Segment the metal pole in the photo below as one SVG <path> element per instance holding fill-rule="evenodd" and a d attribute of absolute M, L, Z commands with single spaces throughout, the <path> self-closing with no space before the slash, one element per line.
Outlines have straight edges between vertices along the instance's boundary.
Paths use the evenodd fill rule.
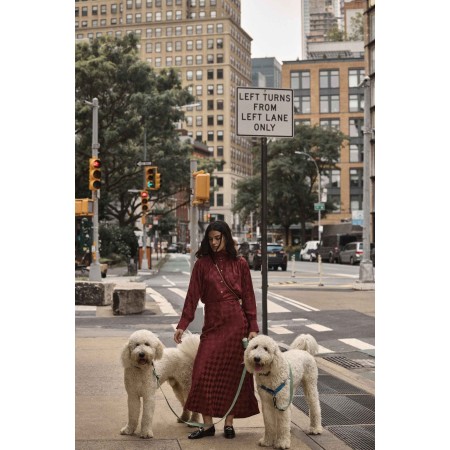
<path fill-rule="evenodd" d="M 195 261 L 195 254 L 198 249 L 198 228 L 197 209 L 195 205 L 193 205 L 194 196 L 195 182 L 193 175 L 197 170 L 197 159 L 190 159 L 190 170 L 191 174 L 190 183 L 190 189 L 191 193 L 190 198 L 190 222 L 189 226 L 190 234 L 190 242 L 191 246 L 190 251 L 190 268 L 191 274 Z"/>
<path fill-rule="evenodd" d="M 101 281 L 101 276 L 99 244 L 99 236 L 98 229 L 99 225 L 98 218 L 98 199 L 100 196 L 100 190 L 96 191 L 92 191 L 93 209 L 93 239 L 91 251 L 92 259 L 90 266 L 89 277 L 89 281 Z M 99 147 L 98 138 L 98 110 L 99 106 L 98 99 L 94 98 L 92 102 L 93 116 L 92 145 L 92 158 L 98 158 L 98 151 Z"/>
<path fill-rule="evenodd" d="M 370 104 L 371 100 L 370 95 L 370 78 L 366 76 L 363 81 L 364 91 L 364 127 L 363 132 L 364 136 L 363 145 L 364 162 L 363 185 L 363 258 L 360 263 L 358 283 L 374 283 L 373 265 L 370 256 L 370 170 L 371 166 L 370 161 L 370 142 L 372 131 L 370 121 Z"/>
<path fill-rule="evenodd" d="M 262 282 L 262 322 L 263 334 L 268 335 L 267 314 L 267 301 L 268 279 L 267 252 L 267 138 L 264 136 L 261 140 L 261 260 Z"/>
<path fill-rule="evenodd" d="M 142 239 L 142 246 L 143 252 L 142 263 L 141 270 L 148 270 L 149 268 L 146 249 L 147 245 L 146 218 L 146 212 L 143 212 L 142 221 L 143 228 Z M 143 157 L 143 161 L 146 162 L 147 160 L 146 133 L 146 129 L 144 126 L 144 136 Z M 145 166 L 144 164 L 143 177 L 143 184 L 145 191 L 147 187 L 146 184 L 145 170 Z M 150 197 L 149 202 L 150 204 Z"/>
<path fill-rule="evenodd" d="M 321 180 L 320 171 L 318 166 L 314 158 L 308 153 L 299 151 L 296 151 L 293 153 L 307 156 L 314 164 L 316 168 L 317 172 L 318 180 L 318 203 L 321 204 Z M 319 282 L 318 286 L 323 286 L 322 279 L 322 261 L 321 256 L 318 251 L 317 256 L 318 264 Z M 319 205 L 318 214 L 318 234 L 319 246 L 321 239 L 321 211 Z"/>

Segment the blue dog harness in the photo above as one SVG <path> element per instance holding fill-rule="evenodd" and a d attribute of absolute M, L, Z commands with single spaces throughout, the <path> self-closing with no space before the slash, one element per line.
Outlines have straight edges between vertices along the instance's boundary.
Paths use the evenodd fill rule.
<path fill-rule="evenodd" d="M 280 384 L 280 385 L 274 390 L 263 385 L 258 385 L 258 388 L 259 387 L 272 395 L 272 396 L 274 407 L 280 411 L 285 411 L 290 405 L 292 401 L 293 397 L 293 389 L 292 372 L 290 364 L 289 365 L 289 379 Z M 287 406 L 283 408 L 278 407 L 276 399 L 277 394 L 285 387 L 288 380 L 290 380 L 290 395 L 289 402 Z"/>

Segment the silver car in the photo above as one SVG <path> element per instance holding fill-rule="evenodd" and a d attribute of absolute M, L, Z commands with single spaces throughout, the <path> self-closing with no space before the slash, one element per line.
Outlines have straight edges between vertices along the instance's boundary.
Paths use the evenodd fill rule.
<path fill-rule="evenodd" d="M 352 265 L 361 262 L 363 255 L 363 242 L 351 242 L 344 246 L 344 248 L 340 251 L 339 258 L 340 263 L 348 263 Z"/>

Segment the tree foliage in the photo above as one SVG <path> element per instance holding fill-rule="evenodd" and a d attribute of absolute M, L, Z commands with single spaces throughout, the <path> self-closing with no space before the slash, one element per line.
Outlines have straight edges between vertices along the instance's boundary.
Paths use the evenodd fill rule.
<path fill-rule="evenodd" d="M 321 174 L 326 169 L 332 169 L 338 160 L 341 148 L 346 137 L 338 130 L 316 126 L 312 127 L 301 125 L 296 128 L 294 138 L 276 140 L 268 143 L 267 168 L 267 185 L 268 223 L 282 226 L 286 238 L 284 242 L 288 242 L 289 227 L 300 222 L 302 231 L 302 240 L 305 240 L 306 222 L 315 220 L 317 213 L 314 209 L 314 203 L 318 201 L 317 184 L 317 169 L 315 164 L 305 155 L 294 153 L 298 151 L 309 154 L 315 161 Z M 239 182 L 237 186 L 238 191 L 237 198 L 233 211 L 240 214 L 242 221 L 247 221 L 251 213 L 260 216 L 261 198 L 261 167 L 260 152 L 259 148 L 254 148 L 254 176 Z M 334 208 L 331 203 L 327 203 L 326 210 L 330 211 Z"/>
<path fill-rule="evenodd" d="M 137 51 L 137 38 L 131 33 L 122 38 L 103 36 L 88 42 L 76 43 L 75 81 L 76 85 L 75 120 L 76 174 L 76 198 L 82 198 L 90 196 L 88 188 L 88 161 L 92 153 L 92 107 L 85 102 L 95 98 L 99 100 L 98 127 L 99 157 L 102 163 L 102 185 L 99 206 L 99 219 L 116 220 L 122 226 L 134 223 L 139 216 L 140 199 L 138 194 L 127 192 L 131 189 L 141 189 L 143 185 L 143 169 L 136 164 L 144 158 L 157 166 L 161 176 L 161 188 L 154 197 L 154 201 L 161 201 L 177 192 L 189 189 L 189 165 L 190 147 L 181 144 L 173 124 L 183 118 L 183 112 L 177 107 L 191 103 L 194 99 L 182 86 L 175 70 L 164 70 L 156 74 L 148 64 L 140 60 Z"/>

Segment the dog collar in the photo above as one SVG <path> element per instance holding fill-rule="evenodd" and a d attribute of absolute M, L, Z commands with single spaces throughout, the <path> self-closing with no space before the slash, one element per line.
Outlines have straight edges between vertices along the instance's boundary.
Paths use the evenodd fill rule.
<path fill-rule="evenodd" d="M 261 388 L 272 395 L 273 403 L 275 408 L 280 411 L 284 411 L 289 407 L 292 402 L 293 396 L 293 383 L 292 370 L 290 364 L 289 365 L 289 378 L 282 383 L 274 390 L 271 389 L 263 385 L 259 385 L 257 386 Z M 288 380 L 290 380 L 290 395 L 289 402 L 287 406 L 283 408 L 280 408 L 277 404 L 276 395 L 285 387 Z"/>
<path fill-rule="evenodd" d="M 259 373 L 258 376 L 267 376 L 272 372 L 270 371 L 266 373 Z"/>
<path fill-rule="evenodd" d="M 267 392 L 268 392 L 273 396 L 275 397 L 286 385 L 287 380 L 286 380 L 282 383 L 274 390 L 263 385 L 257 385 L 261 388 Z"/>

